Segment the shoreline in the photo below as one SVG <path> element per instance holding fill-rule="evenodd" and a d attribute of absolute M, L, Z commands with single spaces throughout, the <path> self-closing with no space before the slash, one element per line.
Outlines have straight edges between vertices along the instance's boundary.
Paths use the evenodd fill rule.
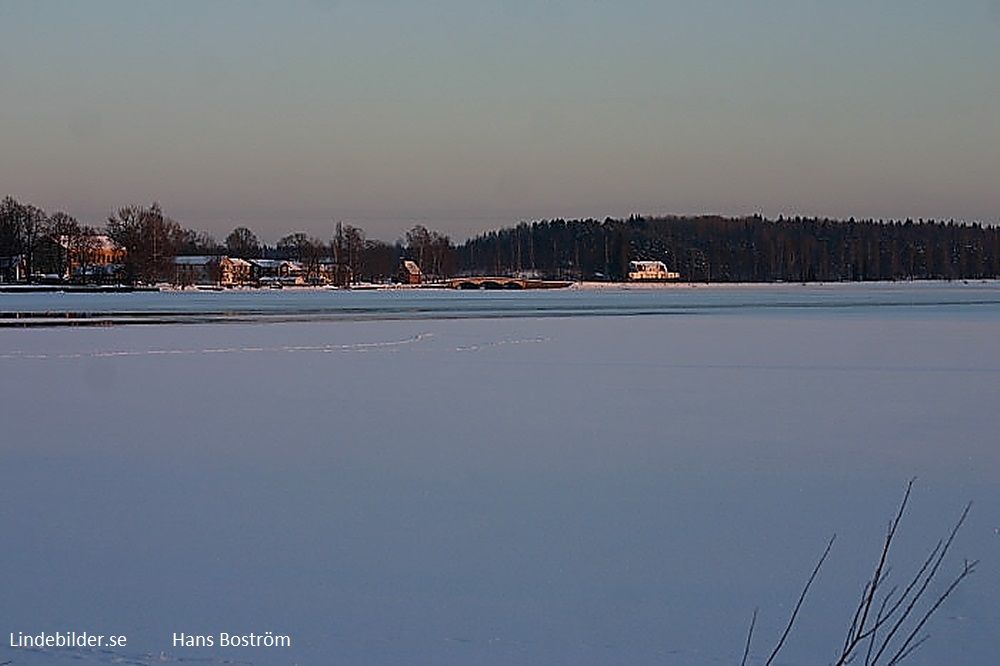
<path fill-rule="evenodd" d="M 11 284 L 0 284 L 0 294 L 64 293 L 69 294 L 160 293 L 243 293 L 302 292 L 413 291 L 422 290 L 459 291 L 546 291 L 557 290 L 580 291 L 646 291 L 755 289 L 818 288 L 858 286 L 878 286 L 889 287 L 918 286 L 923 287 L 969 285 L 988 285 L 1000 283 L 998 278 L 977 278 L 949 280 L 840 281 L 778 282 L 694 282 L 680 281 L 658 282 L 623 282 L 569 281 L 556 287 L 513 289 L 460 289 L 447 284 L 426 283 L 417 285 L 361 283 L 347 287 L 291 285 L 277 289 L 270 287 L 246 286 L 222 287 L 207 285 L 182 287 L 166 284 L 149 286 L 103 285 Z"/>

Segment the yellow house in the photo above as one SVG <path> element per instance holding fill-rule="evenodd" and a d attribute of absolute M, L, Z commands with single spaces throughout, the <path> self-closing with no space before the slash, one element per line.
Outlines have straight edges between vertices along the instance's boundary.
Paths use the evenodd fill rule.
<path fill-rule="evenodd" d="M 124 263 L 127 252 L 124 248 L 108 236 L 101 234 L 83 234 L 71 236 L 60 236 L 58 242 L 66 254 L 66 266 L 65 277 L 72 279 L 83 279 L 88 280 L 97 276 L 110 276 Z"/>
<path fill-rule="evenodd" d="M 233 258 L 226 256 L 219 258 L 219 266 L 220 282 L 222 286 L 230 287 L 250 284 L 252 280 L 252 265 L 246 260 L 239 258 Z"/>

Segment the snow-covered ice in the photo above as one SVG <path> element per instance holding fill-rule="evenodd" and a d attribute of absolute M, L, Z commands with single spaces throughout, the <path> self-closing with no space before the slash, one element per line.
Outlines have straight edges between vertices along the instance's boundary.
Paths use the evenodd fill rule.
<path fill-rule="evenodd" d="M 753 663 L 762 663 L 831 533 L 838 540 L 807 601 L 780 663 L 825 663 L 834 657 L 908 478 L 918 478 L 894 554 L 894 573 L 904 579 L 951 526 L 968 499 L 975 504 L 945 566 L 949 575 L 967 558 L 983 562 L 929 626 L 930 639 L 907 663 L 989 663 L 1000 650 L 1000 446 L 999 287 L 978 287 L 978 298 L 940 296 L 912 285 L 891 303 L 848 307 L 832 285 L 816 306 L 744 307 L 747 290 L 673 289 L 671 306 L 651 313 L 648 303 L 591 317 L 575 312 L 505 312 L 503 317 L 414 315 L 285 322 L 0 330 L 0 658 L 17 664 L 152 663 L 214 659 L 220 664 L 738 663 L 751 613 L 759 607 Z M 124 650 L 10 649 L 7 634 L 72 631 L 128 635 Z M 172 646 L 172 634 L 265 633 L 289 635 L 291 648 L 185 648 Z M 550 296 L 557 299 L 609 298 L 601 291 Z M 685 297 L 709 305 L 684 309 Z"/>

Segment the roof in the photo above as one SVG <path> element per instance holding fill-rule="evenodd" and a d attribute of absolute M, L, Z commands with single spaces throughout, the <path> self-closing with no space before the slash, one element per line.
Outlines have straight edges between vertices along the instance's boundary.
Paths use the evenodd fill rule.
<path fill-rule="evenodd" d="M 219 261 L 220 257 L 209 255 L 186 255 L 173 257 L 175 264 L 180 265 L 201 266 L 210 264 Z"/>
<path fill-rule="evenodd" d="M 278 269 L 286 260 L 274 259 L 266 259 L 254 258 L 247 261 L 253 265 L 262 268 L 269 268 Z"/>
<path fill-rule="evenodd" d="M 119 251 L 124 248 L 106 234 L 85 235 L 93 249 L 112 251 Z M 62 235 L 58 237 L 57 242 L 66 249 L 70 249 L 75 240 L 80 237 L 73 237 L 66 235 Z"/>
<path fill-rule="evenodd" d="M 404 260 L 402 263 L 402 268 L 412 275 L 417 275 L 421 273 L 419 266 L 415 262 L 411 260 Z"/>

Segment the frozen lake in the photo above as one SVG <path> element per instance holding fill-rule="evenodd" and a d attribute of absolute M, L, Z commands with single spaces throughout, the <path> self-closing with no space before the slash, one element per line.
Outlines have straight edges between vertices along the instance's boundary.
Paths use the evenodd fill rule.
<path fill-rule="evenodd" d="M 1000 655 L 1000 283 L 935 284 L 719 286 L 526 292 L 273 292 L 126 294 L 0 294 L 0 660 L 20 665 L 208 663 L 231 664 L 739 664 L 752 612 L 758 610 L 751 664 L 763 664 L 829 536 L 838 535 L 777 664 L 825 664 L 834 660 L 908 479 L 918 478 L 891 557 L 893 582 L 904 584 L 970 501 L 974 507 L 928 595 L 938 595 L 966 558 L 982 562 L 926 627 L 931 637 L 905 664 L 985 664 Z M 56 631 L 128 636 L 126 647 L 83 649 L 9 647 L 11 637 Z M 288 636 L 290 647 L 222 647 L 219 633 Z M 213 647 L 174 646 L 179 633 L 215 637 Z"/>
<path fill-rule="evenodd" d="M 526 291 L 459 291 L 436 289 L 343 290 L 315 289 L 139 292 L 129 293 L 0 293 L 0 327 L 79 325 L 244 322 L 345 321 L 417 319 L 594 316 L 732 313 L 777 309 L 865 310 L 869 308 L 948 311 L 957 308 L 990 310 L 987 306 L 1000 306 L 1000 290 L 994 282 L 971 283 L 905 283 L 790 285 L 634 285 L 623 287 L 594 285 L 590 288 Z"/>

